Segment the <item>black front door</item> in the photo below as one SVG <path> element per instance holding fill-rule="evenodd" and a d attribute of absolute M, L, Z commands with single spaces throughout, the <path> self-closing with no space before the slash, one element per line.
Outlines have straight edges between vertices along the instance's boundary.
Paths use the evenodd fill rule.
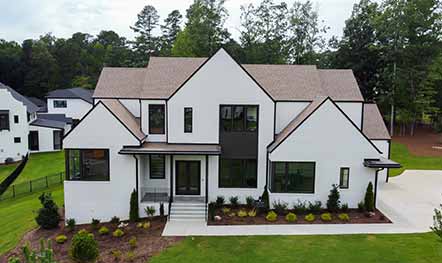
<path fill-rule="evenodd" d="M 39 149 L 39 144 L 38 131 L 30 131 L 29 134 L 28 138 L 29 150 L 34 151 L 38 151 Z"/>
<path fill-rule="evenodd" d="M 176 195 L 200 195 L 200 184 L 201 180 L 200 173 L 200 161 L 176 161 Z"/>

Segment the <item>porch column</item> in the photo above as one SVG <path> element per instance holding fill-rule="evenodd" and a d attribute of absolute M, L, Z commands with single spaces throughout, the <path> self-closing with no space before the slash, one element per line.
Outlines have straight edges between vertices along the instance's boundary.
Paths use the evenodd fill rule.
<path fill-rule="evenodd" d="M 174 177 L 173 162 L 173 155 L 170 155 L 170 181 L 169 179 L 170 183 L 170 194 L 169 199 L 171 204 L 173 201 L 173 181 Z"/>
<path fill-rule="evenodd" d="M 205 168 L 206 168 L 205 171 L 206 169 L 205 178 L 205 201 L 207 205 L 208 202 L 208 173 L 209 171 L 208 166 L 209 160 L 208 162 L 209 155 L 206 155 L 205 158 L 206 163 Z"/>

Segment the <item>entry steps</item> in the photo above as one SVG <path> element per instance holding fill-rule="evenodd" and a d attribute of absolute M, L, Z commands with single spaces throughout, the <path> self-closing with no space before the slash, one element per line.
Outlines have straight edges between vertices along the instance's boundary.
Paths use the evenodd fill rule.
<path fill-rule="evenodd" d="M 206 209 L 206 204 L 201 202 L 173 202 L 171 206 L 170 215 L 170 220 L 190 220 L 205 221 Z"/>

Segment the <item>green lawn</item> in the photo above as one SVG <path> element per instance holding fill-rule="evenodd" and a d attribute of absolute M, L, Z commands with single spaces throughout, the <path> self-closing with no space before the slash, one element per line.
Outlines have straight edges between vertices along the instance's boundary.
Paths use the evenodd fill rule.
<path fill-rule="evenodd" d="M 18 164 L 12 164 L 8 165 L 0 165 L 0 183 L 7 177 L 9 176 Z"/>
<path fill-rule="evenodd" d="M 390 169 L 390 176 L 396 176 L 402 173 L 405 169 L 426 170 L 442 170 L 442 157 L 429 157 L 415 156 L 410 153 L 405 145 L 398 143 L 392 142 L 391 149 L 391 159 L 401 164 L 403 168 L 397 169 Z"/>
<path fill-rule="evenodd" d="M 9 199 L 4 201 L 0 201 L 0 255 L 15 247 L 25 233 L 31 229 L 37 226 L 34 219 L 36 210 L 40 207 L 40 203 L 37 197 L 43 192 L 51 192 L 57 204 L 61 207 L 63 204 L 63 189 L 61 185 L 56 187 L 42 191 L 34 193 L 30 195 L 15 199 Z"/>
<path fill-rule="evenodd" d="M 264 236 L 242 237 L 203 237 L 187 238 L 179 244 L 154 257 L 151 263 L 174 262 L 251 262 L 255 263 L 282 262 L 320 262 L 329 263 L 362 262 L 366 263 L 375 262 L 387 263 L 392 262 L 441 262 L 442 254 L 442 244 L 433 233 L 425 234 L 389 235 L 351 235 L 329 236 Z"/>

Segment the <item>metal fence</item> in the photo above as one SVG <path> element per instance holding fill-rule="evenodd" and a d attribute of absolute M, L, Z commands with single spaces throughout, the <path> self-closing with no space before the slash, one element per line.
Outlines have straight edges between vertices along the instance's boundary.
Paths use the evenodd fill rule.
<path fill-rule="evenodd" d="M 0 197 L 0 201 L 2 200 L 9 199 L 21 196 L 35 192 L 41 190 L 46 189 L 52 186 L 62 184 L 64 180 L 64 173 L 63 172 L 51 175 L 39 178 L 25 182 L 10 185 L 6 190 Z"/>

